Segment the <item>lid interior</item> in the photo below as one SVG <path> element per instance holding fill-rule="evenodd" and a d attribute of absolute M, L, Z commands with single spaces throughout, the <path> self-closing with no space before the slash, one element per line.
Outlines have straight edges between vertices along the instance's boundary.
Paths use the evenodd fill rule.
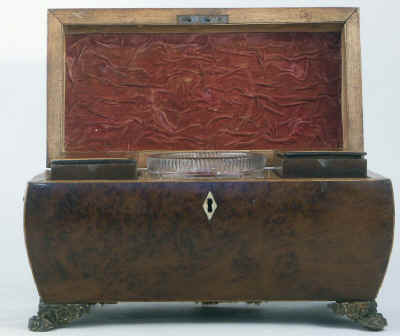
<path fill-rule="evenodd" d="M 63 126 L 64 153 L 104 153 L 142 151 L 187 150 L 264 150 L 272 149 L 291 150 L 339 150 L 343 145 L 341 106 L 341 32 L 281 32 L 193 33 L 114 33 L 82 33 L 65 35 L 65 110 Z"/>

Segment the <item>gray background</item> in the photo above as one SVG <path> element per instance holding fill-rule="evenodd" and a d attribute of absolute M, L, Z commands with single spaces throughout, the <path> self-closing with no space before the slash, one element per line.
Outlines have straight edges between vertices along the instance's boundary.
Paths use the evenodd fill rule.
<path fill-rule="evenodd" d="M 1 260 L 0 293 L 0 335 L 30 335 L 26 328 L 28 317 L 37 311 L 38 297 L 31 274 L 25 250 L 23 231 L 23 197 L 27 181 L 45 169 L 46 133 L 46 18 L 47 8 L 134 7 L 262 7 L 357 6 L 361 9 L 362 66 L 365 145 L 370 169 L 392 178 L 396 203 L 399 209 L 398 189 L 400 178 L 398 148 L 400 133 L 399 125 L 400 121 L 398 106 L 400 73 L 398 64 L 400 56 L 399 17 L 399 0 L 363 1 L 259 1 L 181 0 L 93 1 L 8 1 L 2 4 L 2 13 L 0 23 L 0 152 L 2 181 L 0 187 L 0 256 Z M 245 333 L 295 335 L 303 334 L 312 335 L 349 335 L 367 333 L 347 321 L 336 317 L 327 310 L 324 303 L 297 302 L 293 303 L 267 303 L 260 307 L 241 304 L 203 308 L 194 304 L 139 304 L 123 304 L 98 307 L 94 313 L 69 328 L 52 331 L 57 335 L 143 335 L 185 335 L 228 333 L 232 335 Z M 396 231 L 396 236 L 391 260 L 384 283 L 378 298 L 380 309 L 390 322 L 385 335 L 398 335 L 400 331 L 398 283 L 400 279 L 400 253 Z"/>

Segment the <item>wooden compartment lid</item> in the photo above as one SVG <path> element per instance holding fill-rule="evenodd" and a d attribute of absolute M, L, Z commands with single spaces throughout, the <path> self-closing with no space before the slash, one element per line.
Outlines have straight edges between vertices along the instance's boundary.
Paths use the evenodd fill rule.
<path fill-rule="evenodd" d="M 69 158 L 112 157 L 139 158 L 139 167 L 144 165 L 147 153 L 181 150 L 247 150 L 264 152 L 269 155 L 274 150 L 298 150 L 363 151 L 359 11 L 355 8 L 259 8 L 249 9 L 55 9 L 48 12 L 48 95 L 47 166 L 52 160 Z"/>

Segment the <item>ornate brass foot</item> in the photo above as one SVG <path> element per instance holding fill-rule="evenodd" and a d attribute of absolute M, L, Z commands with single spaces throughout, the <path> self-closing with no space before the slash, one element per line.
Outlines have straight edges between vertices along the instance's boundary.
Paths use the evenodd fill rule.
<path fill-rule="evenodd" d="M 40 300 L 38 314 L 30 318 L 28 325 L 29 330 L 42 332 L 51 330 L 68 324 L 71 322 L 80 318 L 85 314 L 89 313 L 91 308 L 95 304 L 48 304 Z"/>
<path fill-rule="evenodd" d="M 355 301 L 353 302 L 340 302 L 328 304 L 328 307 L 335 313 L 339 315 L 346 316 L 350 319 L 358 323 L 362 326 L 368 329 L 373 330 L 383 330 L 387 323 L 387 322 L 383 315 L 377 312 L 377 305 L 376 301 Z"/>

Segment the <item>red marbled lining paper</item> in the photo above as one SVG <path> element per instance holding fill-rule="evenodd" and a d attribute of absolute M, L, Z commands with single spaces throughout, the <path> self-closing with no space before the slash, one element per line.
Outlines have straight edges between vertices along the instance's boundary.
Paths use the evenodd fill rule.
<path fill-rule="evenodd" d="M 66 35 L 66 46 L 65 148 L 67 152 L 85 151 L 94 152 L 146 150 L 254 149 L 335 149 L 342 146 L 341 110 L 340 105 L 340 69 L 341 65 L 340 46 L 340 34 L 335 32 L 318 33 L 120 33 Z"/>

